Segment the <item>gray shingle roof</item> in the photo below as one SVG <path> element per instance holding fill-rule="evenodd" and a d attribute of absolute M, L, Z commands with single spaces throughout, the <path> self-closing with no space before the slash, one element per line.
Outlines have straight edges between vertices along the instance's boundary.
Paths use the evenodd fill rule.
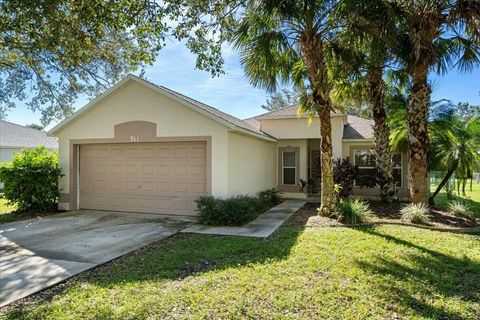
<path fill-rule="evenodd" d="M 347 118 L 347 123 L 344 127 L 343 135 L 343 139 L 373 139 L 373 124 L 374 124 L 373 120 L 365 119 L 354 116 L 348 115 Z"/>
<path fill-rule="evenodd" d="M 36 147 L 41 144 L 50 149 L 57 149 L 58 145 L 57 138 L 47 137 L 46 132 L 26 127 L 6 121 L 0 119 L 0 147 L 18 147 L 31 148 Z"/>
<path fill-rule="evenodd" d="M 298 105 L 295 104 L 285 108 L 265 113 L 255 117 L 253 118 L 260 119 L 275 119 L 290 118 L 297 117 L 297 111 Z"/>

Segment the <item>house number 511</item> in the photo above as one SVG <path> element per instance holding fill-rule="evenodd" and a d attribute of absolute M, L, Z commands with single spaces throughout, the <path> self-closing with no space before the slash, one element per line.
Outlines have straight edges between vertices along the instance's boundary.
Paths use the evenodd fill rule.
<path fill-rule="evenodd" d="M 139 137 L 137 136 L 130 136 L 130 142 L 139 142 Z"/>

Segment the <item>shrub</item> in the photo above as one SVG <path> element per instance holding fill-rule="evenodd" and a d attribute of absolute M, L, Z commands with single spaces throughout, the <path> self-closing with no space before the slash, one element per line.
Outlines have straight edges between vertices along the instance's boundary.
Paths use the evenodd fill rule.
<path fill-rule="evenodd" d="M 281 201 L 279 193 L 277 190 L 272 188 L 258 193 L 257 196 L 260 208 L 259 209 L 260 211 L 264 211 L 268 209 L 281 203 Z"/>
<path fill-rule="evenodd" d="M 254 220 L 257 216 L 272 207 L 280 203 L 280 198 L 277 191 L 273 189 L 259 192 L 256 197 L 246 196 L 238 196 L 226 199 L 217 199 L 211 196 L 207 196 L 201 197 L 196 201 L 198 209 L 200 213 L 200 223 L 208 225 L 239 226 Z"/>
<path fill-rule="evenodd" d="M 368 221 L 373 212 L 369 207 L 368 203 L 365 202 L 358 199 L 352 200 L 341 199 L 339 203 L 336 206 L 335 214 L 338 220 L 344 223 L 351 224 L 356 224 L 363 223 Z"/>
<path fill-rule="evenodd" d="M 477 217 L 468 205 L 468 204 L 456 200 L 451 202 L 450 201 L 448 208 L 450 212 L 457 216 L 460 216 L 465 217 L 474 221 L 475 221 Z"/>
<path fill-rule="evenodd" d="M 18 211 L 45 211 L 54 209 L 59 195 L 58 180 L 61 175 L 61 171 L 58 165 L 58 153 L 49 151 L 45 147 L 41 146 L 34 149 L 26 149 L 14 156 L 12 162 L 5 162 L 0 165 L 0 179 L 4 184 L 3 196 L 10 205 L 16 205 Z"/>
<path fill-rule="evenodd" d="M 349 162 L 349 157 L 345 158 L 338 158 L 334 160 L 334 183 L 339 185 L 338 198 L 347 198 L 352 192 L 354 182 L 358 175 L 358 167 Z"/>
<path fill-rule="evenodd" d="M 412 203 L 407 205 L 400 210 L 402 220 L 408 222 L 418 224 L 427 224 L 430 222 L 430 218 L 428 214 L 429 210 L 427 205 L 423 204 L 424 203 L 416 204 Z"/>

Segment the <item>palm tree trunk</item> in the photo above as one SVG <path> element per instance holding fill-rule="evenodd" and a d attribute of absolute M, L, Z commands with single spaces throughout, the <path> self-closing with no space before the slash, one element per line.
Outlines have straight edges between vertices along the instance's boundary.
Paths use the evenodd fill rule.
<path fill-rule="evenodd" d="M 451 177 L 455 171 L 459 163 L 455 162 L 450 169 L 449 169 L 444 177 L 438 186 L 435 191 L 429 198 L 429 204 L 434 204 L 434 199 L 445 185 Z"/>
<path fill-rule="evenodd" d="M 409 175 L 411 199 L 413 203 L 428 203 L 429 194 L 428 171 L 428 166 L 427 157 L 429 148 L 428 125 L 428 115 L 431 90 L 427 82 L 428 64 L 419 62 L 414 66 L 413 75 L 413 85 L 410 93 L 407 117 L 410 147 L 409 146 L 410 164 L 410 177 Z"/>
<path fill-rule="evenodd" d="M 377 183 L 381 196 L 384 201 L 390 202 L 396 198 L 396 187 L 393 176 L 393 162 L 389 139 L 390 135 L 390 130 L 386 122 L 385 99 L 385 85 L 382 77 L 383 75 L 383 68 L 380 66 L 370 69 L 368 75 L 369 91 L 369 98 L 373 114 L 374 126 L 374 134 L 376 162 L 378 172 Z"/>
<path fill-rule="evenodd" d="M 321 36 L 310 30 L 306 30 L 300 37 L 300 48 L 303 54 L 309 81 L 312 88 L 312 99 L 320 119 L 321 183 L 321 190 L 320 197 L 321 205 L 318 211 L 320 215 L 327 216 L 331 215 L 336 200 L 333 176 L 333 163 L 332 140 L 331 118 L 332 104 L 330 98 L 330 85 L 327 72 L 327 68 L 324 57 L 323 50 L 323 44 Z"/>
<path fill-rule="evenodd" d="M 333 161 L 331 125 L 331 121 L 330 108 L 324 107 L 318 112 L 320 120 L 321 152 L 321 181 L 322 185 L 321 190 L 321 206 L 319 209 L 319 214 L 323 216 L 331 216 L 333 207 L 335 205 L 336 199 L 333 175 Z"/>

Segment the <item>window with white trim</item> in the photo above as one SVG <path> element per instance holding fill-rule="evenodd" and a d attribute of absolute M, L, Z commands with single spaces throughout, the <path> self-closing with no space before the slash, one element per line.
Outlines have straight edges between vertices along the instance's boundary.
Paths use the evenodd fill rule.
<path fill-rule="evenodd" d="M 376 158 L 373 149 L 358 149 L 354 151 L 354 163 L 359 169 L 359 173 L 354 185 L 357 186 L 361 186 L 374 187 L 376 182 L 375 180 L 376 174 Z M 394 182 L 396 182 L 398 188 L 403 187 L 403 161 L 401 153 L 396 153 L 392 156 L 394 167 L 393 174 Z"/>
<path fill-rule="evenodd" d="M 372 187 L 375 185 L 376 167 L 376 163 L 374 151 L 370 149 L 358 149 L 354 151 L 354 163 L 358 168 L 358 175 L 354 183 L 355 186 L 365 186 Z"/>
<path fill-rule="evenodd" d="M 283 151 L 282 154 L 282 184 L 285 185 L 295 185 L 297 184 L 296 177 L 296 152 L 294 151 Z"/>

